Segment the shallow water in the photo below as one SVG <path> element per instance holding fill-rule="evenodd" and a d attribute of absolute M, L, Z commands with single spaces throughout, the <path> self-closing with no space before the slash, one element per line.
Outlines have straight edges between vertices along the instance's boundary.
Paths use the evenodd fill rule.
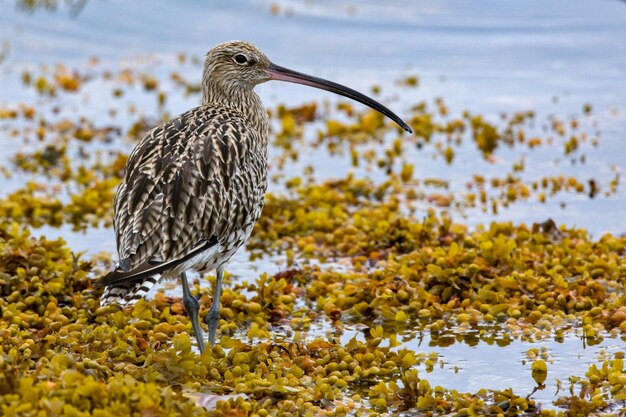
<path fill-rule="evenodd" d="M 366 92 L 372 84 L 381 85 L 385 102 L 402 115 L 418 100 L 444 97 L 452 112 L 459 113 L 467 108 L 497 120 L 499 113 L 533 109 L 537 114 L 537 131 L 552 113 L 564 118 L 581 114 L 584 103 L 593 105 L 593 115 L 583 121 L 588 131 L 600 130 L 600 146 L 582 146 L 587 161 L 584 165 L 542 150 L 498 149 L 495 163 L 483 160 L 471 145 L 459 148 L 453 166 L 416 149 L 406 155 L 416 164 L 415 176 L 449 179 L 451 192 L 461 191 L 471 174 L 496 175 L 522 156 L 526 158 L 525 180 L 552 174 L 574 175 L 582 179 L 597 178 L 602 188 L 618 172 L 623 176 L 626 165 L 626 3 L 617 1 L 482 1 L 480 7 L 463 1 L 428 2 L 424 1 L 359 2 L 333 1 L 279 1 L 280 14 L 272 14 L 267 1 L 239 1 L 207 5 L 202 1 L 187 2 L 172 9 L 167 1 L 101 1 L 90 1 L 76 17 L 62 7 L 55 13 L 39 10 L 29 13 L 4 4 L 0 13 L 0 41 L 9 41 L 9 52 L 0 66 L 0 106 L 24 102 L 49 110 L 57 103 L 24 89 L 19 80 L 23 70 L 61 62 L 69 67 L 88 68 L 88 57 L 98 56 L 101 68 L 147 68 L 164 79 L 174 69 L 189 79 L 199 78 L 200 66 L 177 64 L 177 53 L 200 57 L 210 46 L 224 40 L 238 38 L 253 41 L 279 64 L 341 82 Z M 624 348 L 624 341 L 608 338 L 591 348 L 573 334 L 561 342 L 546 339 L 535 343 L 514 341 L 504 349 L 496 345 L 455 343 L 446 347 L 431 345 L 428 334 L 407 333 L 401 346 L 422 353 L 436 353 L 444 365 L 427 374 L 422 365 L 419 373 L 433 384 L 470 392 L 483 388 L 501 389 L 511 387 L 518 393 L 530 393 L 535 384 L 530 376 L 530 363 L 521 364 L 527 349 L 546 347 L 551 360 L 546 388 L 533 396 L 546 406 L 555 399 L 555 380 L 583 374 L 602 349 L 611 352 Z M 565 193 L 545 203 L 523 201 L 501 210 L 497 216 L 475 209 L 451 215 L 458 221 L 472 225 L 483 224 L 495 219 L 531 223 L 553 218 L 557 223 L 586 228 L 596 237 L 606 232 L 626 233 L 626 190 L 622 184 L 614 195 L 594 198 Z M 76 96 L 65 96 L 60 117 L 81 115 L 127 128 L 132 119 L 121 111 L 114 119 L 106 114 L 111 107 L 135 104 L 141 114 L 154 115 L 158 110 L 153 97 L 138 90 L 113 103 L 106 82 L 92 82 Z M 57 229 L 46 227 L 33 233 L 63 237 L 75 251 L 115 252 L 112 229 L 98 228 L 75 234 L 69 226 Z M 314 165 L 316 178 L 343 177 L 351 169 L 349 157 L 326 157 L 321 150 L 304 155 L 285 171 L 287 175 L 299 175 L 305 165 Z M 298 86 L 270 83 L 258 89 L 268 108 L 279 103 L 294 104 L 322 99 L 335 100 L 326 93 Z M 244 250 L 234 257 L 229 271 L 241 280 L 252 280 L 262 272 L 277 273 L 282 266 L 283 259 L 266 259 L 250 263 Z M 9 165 L 10 154 L 30 146 L 0 133 L 0 164 Z M 169 95 L 165 110 L 174 115 L 196 104 L 197 96 Z M 418 73 L 421 87 L 414 90 L 398 89 L 395 80 Z M 2 180 L 0 195 L 5 195 L 23 183 L 23 176 Z M 323 321 L 315 326 L 310 335 L 325 335 L 336 331 Z M 340 335 L 343 342 L 363 334 L 347 325 Z M 128 150 L 131 144 L 115 138 L 114 147 Z M 376 177 L 379 173 L 360 170 L 358 174 Z"/>
<path fill-rule="evenodd" d="M 38 9 L 30 14 L 5 6 L 0 15 L 0 40 L 9 40 L 10 50 L 0 70 L 2 86 L 1 104 L 29 101 L 46 102 L 24 91 L 19 80 L 22 69 L 57 63 L 86 67 L 88 58 L 97 55 L 103 68 L 141 66 L 165 75 L 175 69 L 190 79 L 198 79 L 200 68 L 189 64 L 181 69 L 174 58 L 180 52 L 199 57 L 212 45 L 226 39 L 241 38 L 253 41 L 278 63 L 342 82 L 366 91 L 373 84 L 383 85 L 383 98 L 400 114 L 416 101 L 442 96 L 452 111 L 458 113 L 467 108 L 496 118 L 501 111 L 536 110 L 539 124 L 552 114 L 568 117 L 580 113 L 585 102 L 593 105 L 592 123 L 600 132 L 601 146 L 583 148 L 588 163 L 572 165 L 565 159 L 555 163 L 551 154 L 525 150 L 528 177 L 554 172 L 598 179 L 601 186 L 625 168 L 623 133 L 626 128 L 626 65 L 626 6 L 617 1 L 512 2 L 506 6 L 496 1 L 483 3 L 478 9 L 458 0 L 437 3 L 400 1 L 379 3 L 370 1 L 352 5 L 348 2 L 278 2 L 282 14 L 272 15 L 269 2 L 234 2 L 205 7 L 203 2 L 190 2 L 172 12 L 164 1 L 148 2 L 92 1 L 75 17 L 63 8 L 53 14 Z M 610 198 L 585 199 L 575 195 L 564 195 L 546 204 L 526 202 L 499 213 L 497 219 L 532 222 L 552 217 L 560 224 L 582 226 L 597 235 L 606 232 L 625 232 L 626 194 L 623 187 Z M 457 156 L 453 169 L 441 161 L 414 153 L 417 178 L 427 176 L 450 179 L 453 191 L 462 189 L 467 173 L 499 173 L 503 164 L 520 158 L 519 149 L 502 149 L 494 155 L 503 163 L 489 163 L 476 157 L 477 153 L 465 146 Z M 296 104 L 314 99 L 335 99 L 323 92 L 299 86 L 269 83 L 258 89 L 268 107 L 278 103 Z M 77 97 L 69 97 L 62 111 L 93 117 L 106 112 L 112 104 L 108 94 L 103 97 L 103 86 L 96 83 Z M 298 167 L 314 161 L 318 177 L 343 176 L 350 168 L 348 159 L 341 161 L 311 155 L 286 172 L 299 173 Z M 197 97 L 172 97 L 168 101 L 166 110 L 175 115 L 196 104 Z M 399 91 L 393 83 L 406 73 L 420 75 L 420 89 Z M 138 96 L 131 99 L 145 115 L 155 113 L 154 99 Z M 479 224 L 495 217 L 468 212 L 465 223 Z M 16 143 L 0 137 L 0 145 L 12 151 Z M 124 126 L 124 116 L 119 114 L 115 122 Z"/>
<path fill-rule="evenodd" d="M 624 340 L 607 338 L 596 345 L 588 346 L 582 338 L 571 334 L 560 342 L 550 339 L 530 342 L 518 340 L 513 340 L 504 347 L 474 340 L 470 343 L 458 342 L 448 345 L 442 345 L 433 341 L 428 333 L 423 333 L 417 336 L 410 330 L 403 337 L 404 343 L 400 346 L 426 355 L 436 354 L 436 364 L 431 370 L 424 364 L 418 366 L 420 377 L 428 380 L 432 387 L 437 385 L 462 392 L 476 392 L 482 388 L 496 390 L 508 387 L 520 395 L 530 395 L 537 384 L 531 376 L 531 361 L 527 359 L 526 352 L 533 348 L 541 350 L 546 349 L 547 355 L 548 375 L 544 389 L 536 391 L 532 397 L 545 408 L 555 408 L 550 404 L 559 397 L 569 395 L 569 387 L 568 378 L 572 376 L 584 377 L 588 367 L 597 361 L 600 353 L 615 353 L 624 349 Z M 450 333 L 442 335 L 454 339 L 460 338 L 453 328 Z M 475 331 L 465 335 L 469 340 L 477 336 Z M 349 340 L 351 332 L 347 332 L 341 340 Z M 559 392 L 557 388 L 557 379 L 563 383 Z"/>

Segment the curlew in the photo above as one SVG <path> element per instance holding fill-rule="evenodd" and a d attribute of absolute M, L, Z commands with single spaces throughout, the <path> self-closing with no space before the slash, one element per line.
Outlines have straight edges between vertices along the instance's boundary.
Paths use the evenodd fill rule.
<path fill-rule="evenodd" d="M 200 105 L 149 131 L 134 148 L 129 157 L 123 180 L 116 193 L 114 208 L 114 224 L 119 261 L 114 270 L 97 280 L 95 286 L 104 288 L 100 305 L 112 303 L 127 305 L 144 296 L 160 279 L 180 277 L 183 291 L 183 303 L 191 322 L 200 351 L 205 351 L 199 317 L 199 303 L 190 290 L 185 271 L 194 270 L 203 273 L 216 270 L 212 302 L 206 319 L 210 344 L 214 346 L 220 311 L 220 299 L 225 264 L 246 241 L 261 213 L 267 184 L 268 117 L 259 97 L 253 90 L 256 85 L 271 80 L 277 80 L 301 84 L 326 90 L 353 99 L 386 115 L 407 131 L 412 131 L 398 116 L 378 102 L 354 90 L 330 81 L 300 73 L 274 64 L 255 46 L 242 40 L 220 43 L 206 54 L 202 82 L 202 101 Z"/>

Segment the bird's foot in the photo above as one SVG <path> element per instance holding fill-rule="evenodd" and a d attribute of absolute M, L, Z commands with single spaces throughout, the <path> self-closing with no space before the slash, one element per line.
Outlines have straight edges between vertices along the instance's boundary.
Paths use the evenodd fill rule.
<path fill-rule="evenodd" d="M 206 321 L 208 329 L 208 339 L 211 347 L 215 345 L 217 329 L 219 322 L 219 311 L 214 311 L 210 310 L 207 316 Z"/>

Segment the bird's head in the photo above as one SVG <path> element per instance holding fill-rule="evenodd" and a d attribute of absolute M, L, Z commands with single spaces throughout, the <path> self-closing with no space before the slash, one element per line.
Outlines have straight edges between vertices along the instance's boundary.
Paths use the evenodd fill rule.
<path fill-rule="evenodd" d="M 229 41 L 217 45 L 210 50 L 206 56 L 204 70 L 204 77 L 221 86 L 226 89 L 239 88 L 250 90 L 255 86 L 270 79 L 267 71 L 272 62 L 256 47 L 249 42 L 241 41 Z"/>
<path fill-rule="evenodd" d="M 385 115 L 394 121 L 406 131 L 412 133 L 411 129 L 405 122 L 389 109 L 376 101 L 354 90 L 334 82 L 288 69 L 272 63 L 263 52 L 249 42 L 241 41 L 230 41 L 216 45 L 207 53 L 204 67 L 203 82 L 205 93 L 210 90 L 211 86 L 221 89 L 223 93 L 227 94 L 242 90 L 251 91 L 256 85 L 271 80 L 277 80 L 301 84 L 329 91 L 357 101 L 374 109 Z"/>

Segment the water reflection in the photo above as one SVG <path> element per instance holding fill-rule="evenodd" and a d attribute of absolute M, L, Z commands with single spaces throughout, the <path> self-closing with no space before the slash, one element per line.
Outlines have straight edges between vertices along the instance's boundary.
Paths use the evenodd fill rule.
<path fill-rule="evenodd" d="M 583 377 L 587 371 L 588 366 L 615 353 L 622 351 L 626 337 L 616 338 L 607 334 L 592 341 L 586 339 L 577 332 L 551 332 L 548 337 L 537 340 L 526 340 L 514 337 L 502 327 L 474 329 L 470 331 L 463 328 L 453 327 L 441 332 L 430 332 L 421 328 L 406 330 L 398 335 L 399 344 L 394 350 L 407 349 L 415 351 L 419 359 L 417 367 L 422 378 L 427 379 L 432 387 L 437 385 L 462 392 L 475 392 L 483 388 L 497 390 L 512 388 L 517 395 L 531 395 L 546 408 L 553 408 L 552 401 L 564 392 L 558 393 L 564 388 L 559 381 L 567 381 L 572 377 Z M 548 376 L 543 389 L 539 389 L 531 374 L 529 352 L 537 351 L 548 363 Z M 363 341 L 370 339 L 369 329 L 357 324 L 343 326 L 341 337 L 342 344 L 346 344 L 353 338 Z M 329 332 L 329 325 L 313 327 L 313 332 Z M 385 330 L 386 339 L 394 333 Z"/>

